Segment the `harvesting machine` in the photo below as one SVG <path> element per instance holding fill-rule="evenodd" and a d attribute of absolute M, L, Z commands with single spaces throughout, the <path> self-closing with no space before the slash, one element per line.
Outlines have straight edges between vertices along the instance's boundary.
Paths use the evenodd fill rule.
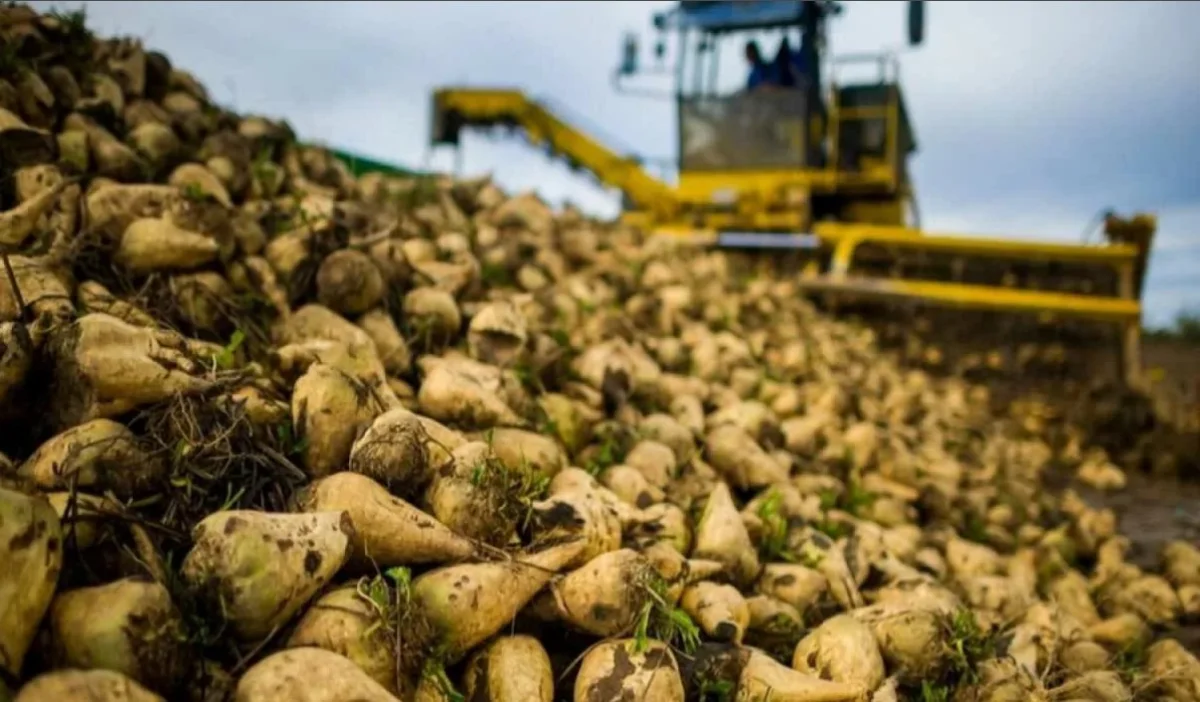
<path fill-rule="evenodd" d="M 777 250 L 767 258 L 794 266 L 803 287 L 822 303 L 876 317 L 887 336 L 911 339 L 915 329 L 934 341 L 915 350 L 930 364 L 953 365 L 962 372 L 1028 375 L 1040 369 L 1087 379 L 1106 377 L 1138 383 L 1142 284 L 1156 221 L 1152 215 L 1103 216 L 1103 242 L 1073 244 L 922 230 L 909 164 L 918 144 L 900 80 L 899 59 L 892 53 L 832 57 L 826 27 L 843 9 L 841 3 L 824 0 L 681 1 L 653 18 L 659 69 L 671 77 L 678 122 L 677 177 L 673 183 L 652 176 L 637 156 L 618 153 L 547 105 L 515 89 L 445 87 L 434 92 L 431 144 L 459 146 L 464 129 L 500 126 L 523 131 L 527 139 L 624 194 L 623 221 L 657 234 L 690 237 L 724 248 Z M 743 51 L 749 37 L 785 36 L 803 70 L 790 87 L 722 92 L 718 88 L 722 51 Z M 613 81 L 618 91 L 632 92 L 628 79 L 643 73 L 636 35 L 626 38 Z M 924 39 L 925 3 L 909 2 L 907 35 L 910 48 Z M 869 73 L 865 80 L 843 80 L 855 65 Z"/>

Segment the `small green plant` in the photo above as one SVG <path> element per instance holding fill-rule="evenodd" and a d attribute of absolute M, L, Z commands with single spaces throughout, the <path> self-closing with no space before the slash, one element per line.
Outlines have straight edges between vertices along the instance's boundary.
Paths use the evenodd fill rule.
<path fill-rule="evenodd" d="M 972 511 L 968 511 L 964 516 L 964 520 L 962 536 L 966 539 L 977 543 L 988 544 L 988 537 L 985 520 Z"/>
<path fill-rule="evenodd" d="M 532 410 L 530 419 L 537 433 L 547 436 L 556 437 L 560 437 L 560 428 L 555 420 L 546 412 L 542 406 L 535 404 Z"/>
<path fill-rule="evenodd" d="M 538 373 L 531 364 L 525 361 L 518 361 L 509 368 L 525 388 L 536 394 L 543 394 L 547 391 Z"/>
<path fill-rule="evenodd" d="M 1147 649 L 1144 642 L 1139 641 L 1121 649 L 1113 658 L 1112 667 L 1126 684 L 1132 687 L 1137 687 L 1136 683 L 1145 675 L 1147 659 Z"/>
<path fill-rule="evenodd" d="M 426 662 L 421 675 L 425 678 L 430 679 L 448 702 L 466 702 L 463 694 L 458 692 L 446 671 L 444 661 L 439 656 L 431 656 Z"/>
<path fill-rule="evenodd" d="M 427 353 L 433 350 L 440 338 L 437 319 L 429 315 L 407 315 L 404 321 L 405 340 L 409 347 L 420 353 Z"/>
<path fill-rule="evenodd" d="M 212 196 L 197 183 L 186 183 L 182 189 L 182 194 L 184 198 L 192 202 L 204 202 L 210 200 Z"/>
<path fill-rule="evenodd" d="M 503 502 L 495 507 L 506 517 L 508 517 L 525 529 L 533 515 L 533 506 L 535 502 L 544 498 L 549 490 L 550 478 L 533 468 L 523 456 L 520 468 L 512 471 L 490 451 L 494 436 L 490 429 L 485 438 L 489 448 L 489 456 L 472 466 L 470 481 L 476 487 L 487 487 L 490 492 L 505 496 Z"/>
<path fill-rule="evenodd" d="M 786 665 L 790 665 L 796 646 L 806 633 L 803 623 L 788 615 L 780 613 L 775 615 L 753 631 L 747 632 L 746 644 L 761 649 L 776 660 Z"/>
<path fill-rule="evenodd" d="M 802 543 L 796 556 L 798 562 L 808 568 L 814 569 L 818 568 L 825 556 L 825 552 L 810 541 Z"/>
<path fill-rule="evenodd" d="M 27 63 L 20 56 L 18 50 L 19 46 L 18 42 L 5 43 L 0 46 L 0 74 L 18 76 L 21 72 L 27 68 Z"/>
<path fill-rule="evenodd" d="M 927 680 L 923 680 L 921 684 L 921 693 L 920 702 L 949 702 L 950 698 L 950 689 L 944 684 L 933 683 Z"/>
<path fill-rule="evenodd" d="M 297 438 L 294 428 L 290 420 L 285 420 L 276 426 L 276 438 L 286 455 L 295 456 L 302 454 L 306 449 L 308 444 L 307 437 L 301 437 Z"/>
<path fill-rule="evenodd" d="M 482 282 L 489 288 L 502 287 L 511 287 L 515 284 L 513 278 L 507 267 L 500 265 L 485 262 L 480 265 L 480 277 Z"/>
<path fill-rule="evenodd" d="M 639 614 L 634 630 L 635 652 L 645 651 L 650 638 L 656 639 L 690 654 L 698 648 L 700 643 L 700 629 L 684 611 L 673 606 L 667 599 L 667 583 L 655 573 L 650 573 L 644 586 L 648 597 Z"/>
<path fill-rule="evenodd" d="M 276 234 L 300 228 L 315 223 L 304 206 L 303 199 L 298 195 L 293 195 L 288 206 L 281 206 L 275 209 L 269 227 L 271 233 Z M 259 174 L 266 178 L 273 172 L 273 165 L 268 159 L 259 165 Z"/>
<path fill-rule="evenodd" d="M 787 520 L 780 511 L 782 496 L 776 489 L 771 488 L 755 511 L 763 524 L 763 534 L 759 544 L 760 555 L 763 560 L 769 562 L 794 562 L 795 558 L 790 552 L 787 545 L 788 529 Z"/>
<path fill-rule="evenodd" d="M 356 586 L 358 597 L 375 611 L 374 621 L 362 634 L 363 638 L 379 635 L 385 636 L 389 640 L 397 640 L 405 634 L 405 625 L 412 620 L 411 591 L 412 572 L 406 567 L 390 567 L 377 576 L 360 578 Z M 446 699 L 455 702 L 465 702 L 463 695 L 456 690 L 445 670 L 445 646 L 435 644 L 424 658 L 420 671 L 422 677 L 430 679 Z"/>
<path fill-rule="evenodd" d="M 606 469 L 623 461 L 627 451 L 616 432 L 608 432 L 602 436 L 597 450 L 585 466 L 585 470 L 595 478 Z"/>
<path fill-rule="evenodd" d="M 825 511 L 833 509 L 840 509 L 856 516 L 860 516 L 860 511 L 871 505 L 877 497 L 874 493 L 863 488 L 857 480 L 850 479 L 847 483 L 846 490 L 840 494 L 835 490 L 827 489 L 817 492 L 820 499 L 820 510 Z"/>
<path fill-rule="evenodd" d="M 220 509 L 223 511 L 233 509 L 238 505 L 246 490 L 246 486 L 242 486 L 234 490 L 233 483 L 226 483 L 226 496 Z"/>
<path fill-rule="evenodd" d="M 649 259 L 643 258 L 639 258 L 629 262 L 629 269 L 632 279 L 635 284 L 642 279 L 646 267 Z"/>
<path fill-rule="evenodd" d="M 235 354 L 245 341 L 246 337 L 245 333 L 238 329 L 233 332 L 229 341 L 213 358 L 215 364 L 218 369 L 225 370 L 233 369 L 236 358 Z"/>
<path fill-rule="evenodd" d="M 826 518 L 812 524 L 813 528 L 821 532 L 835 541 L 851 533 L 851 527 L 846 523 Z"/>
<path fill-rule="evenodd" d="M 399 608 L 407 606 L 411 596 L 411 571 L 404 567 L 390 567 L 381 574 L 371 578 L 362 577 L 357 584 L 357 594 L 376 610 L 378 616 L 363 634 L 364 639 L 380 630 L 391 627 L 397 616 Z"/>
<path fill-rule="evenodd" d="M 852 480 L 848 482 L 846 491 L 843 496 L 842 503 L 842 509 L 851 514 L 859 517 L 861 510 L 870 507 L 874 502 L 876 498 L 875 494 L 863 488 L 857 481 Z"/>
<path fill-rule="evenodd" d="M 197 649 L 202 649 L 221 641 L 227 636 L 226 627 L 227 620 L 223 617 L 215 621 L 205 615 L 204 608 L 194 589 L 185 582 L 180 574 L 179 560 L 182 556 L 174 551 L 167 551 L 164 555 L 164 571 L 167 581 L 163 583 L 172 594 L 173 600 L 177 603 L 184 625 L 174 632 L 179 641 Z"/>
<path fill-rule="evenodd" d="M 707 677 L 700 680 L 698 684 L 697 692 L 699 699 L 703 702 L 731 702 L 733 699 L 734 685 L 732 681 L 726 680 L 712 679 Z"/>
<path fill-rule="evenodd" d="M 71 11 L 57 10 L 51 10 L 47 15 L 60 23 L 60 34 L 59 41 L 71 55 L 70 58 L 79 58 L 86 55 L 85 52 L 89 52 L 94 38 L 87 26 L 86 6 Z"/>
<path fill-rule="evenodd" d="M 570 341 L 568 333 L 563 329 L 556 327 L 551 329 L 547 333 L 548 335 L 556 344 L 565 349 L 570 347 Z"/>
<path fill-rule="evenodd" d="M 947 619 L 947 654 L 950 664 L 950 673 L 954 678 L 971 682 L 976 682 L 978 662 L 989 657 L 995 649 L 993 637 L 982 630 L 970 610 L 960 609 Z"/>
<path fill-rule="evenodd" d="M 250 168 L 253 177 L 260 179 L 270 176 L 268 172 L 272 167 L 272 151 L 270 146 L 263 146 L 255 155 L 251 163 Z"/>

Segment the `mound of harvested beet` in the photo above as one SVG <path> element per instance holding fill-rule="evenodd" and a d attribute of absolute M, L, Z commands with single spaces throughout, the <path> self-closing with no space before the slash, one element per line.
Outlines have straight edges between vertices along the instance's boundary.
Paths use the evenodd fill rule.
<path fill-rule="evenodd" d="M 743 267 L 734 257 L 648 240 L 642 233 L 548 207 L 531 193 L 509 197 L 488 179 L 356 177 L 326 151 L 300 143 L 287 124 L 222 110 L 193 77 L 132 39 L 96 40 L 77 16 L 0 7 L 0 251 L 0 699 L 59 700 L 602 702 L 700 700 L 811 702 L 914 700 L 1200 700 L 1200 661 L 1172 637 L 1172 628 L 1200 614 L 1200 549 L 1172 541 L 1153 570 L 1135 565 L 1113 512 L 1046 484 L 1048 472 L 1069 469 L 1094 488 L 1120 490 L 1126 474 L 1085 432 L 1043 422 L 1032 403 L 996 415 L 984 387 L 900 365 L 867 328 L 823 316 L 786 277 Z M 1130 418 L 1095 407 L 1095 423 L 1123 431 Z"/>

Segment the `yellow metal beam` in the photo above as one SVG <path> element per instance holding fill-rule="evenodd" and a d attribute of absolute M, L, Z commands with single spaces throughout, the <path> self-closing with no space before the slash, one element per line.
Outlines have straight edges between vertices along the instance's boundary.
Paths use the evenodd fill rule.
<path fill-rule="evenodd" d="M 1039 259 L 1091 263 L 1109 262 L 1114 264 L 1136 259 L 1138 252 L 1136 247 L 1125 244 L 1093 245 L 1073 244 L 937 233 L 925 233 L 920 230 L 909 228 L 827 222 L 820 222 L 814 225 L 814 232 L 818 237 L 832 241 L 854 240 L 858 243 L 876 243 L 892 246 L 977 256 L 1008 257 L 1025 260 Z"/>
<path fill-rule="evenodd" d="M 1063 316 L 1111 322 L 1130 322 L 1140 318 L 1140 304 L 1134 300 L 1043 291 L 1021 290 L 999 287 L 936 282 L 855 277 L 833 278 L 826 275 L 816 278 L 798 281 L 803 289 L 818 292 L 843 293 L 873 298 L 911 300 L 942 306 L 962 308 L 1035 313 L 1051 313 Z"/>
<path fill-rule="evenodd" d="M 856 171 L 837 171 L 831 166 L 827 168 L 729 169 L 699 170 L 684 170 L 679 173 L 678 195 L 681 201 L 703 205 L 719 200 L 722 192 L 732 191 L 738 193 L 754 192 L 771 201 L 777 201 L 780 193 L 792 188 L 819 194 L 832 194 L 842 192 L 889 193 L 895 190 L 893 170 L 885 164 Z"/>
<path fill-rule="evenodd" d="M 661 212 L 672 211 L 677 198 L 671 186 L 649 175 L 635 160 L 615 153 L 594 139 L 557 116 L 542 104 L 529 98 L 518 90 L 449 88 L 435 91 L 435 108 L 441 112 L 454 111 L 469 123 L 485 123 L 507 121 L 520 125 L 533 143 L 548 143 L 606 184 L 624 191 L 635 201 L 649 209 Z"/>

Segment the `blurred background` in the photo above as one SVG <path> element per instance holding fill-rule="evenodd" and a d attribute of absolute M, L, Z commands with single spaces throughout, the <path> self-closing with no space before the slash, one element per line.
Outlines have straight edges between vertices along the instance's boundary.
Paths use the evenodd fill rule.
<path fill-rule="evenodd" d="M 854 2 L 832 25 L 831 45 L 835 55 L 892 48 L 900 52 L 907 104 L 920 150 L 912 162 L 923 222 L 928 229 L 1079 241 L 1100 209 L 1155 211 L 1160 218 L 1144 301 L 1147 327 L 1169 326 L 1181 311 L 1200 310 L 1200 128 L 1200 42 L 1200 2 L 986 2 L 929 2 L 925 45 L 912 52 L 904 51 L 904 2 Z M 431 89 L 447 85 L 512 86 L 537 97 L 613 147 L 653 158 L 674 156 L 676 138 L 672 103 L 617 95 L 609 84 L 625 31 L 648 35 L 651 15 L 671 5 L 665 2 L 193 2 L 34 2 L 38 9 L 86 10 L 89 25 L 101 35 L 133 34 L 195 74 L 220 102 L 241 111 L 286 118 L 304 138 L 407 167 L 452 168 L 453 153 L 427 154 Z M 462 162 L 464 173 L 492 172 L 507 190 L 534 188 L 553 203 L 569 200 L 595 214 L 616 214 L 620 195 L 603 189 L 516 140 L 472 135 L 465 138 Z M 725 87 L 735 89 L 745 78 L 743 58 L 731 52 L 721 58 Z"/>

